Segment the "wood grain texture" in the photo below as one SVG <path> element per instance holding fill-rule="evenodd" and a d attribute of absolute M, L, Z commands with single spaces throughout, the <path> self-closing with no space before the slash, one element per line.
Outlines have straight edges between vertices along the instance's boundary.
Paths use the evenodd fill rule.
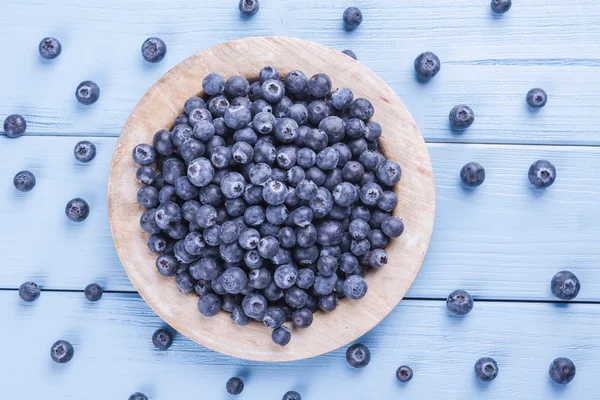
<path fill-rule="evenodd" d="M 0 362 L 3 398 L 31 400 L 39 398 L 40 389 L 48 399 L 126 399 L 135 391 L 144 391 L 151 400 L 188 398 L 191 394 L 202 399 L 228 399 L 224 383 L 232 376 L 240 376 L 246 381 L 242 399 L 279 399 L 287 390 L 298 390 L 305 400 L 346 399 L 487 399 L 491 400 L 546 399 L 591 400 L 597 392 L 597 364 L 600 357 L 600 307 L 587 304 L 558 305 L 476 302 L 473 311 L 464 318 L 448 315 L 443 301 L 404 301 L 376 328 L 359 340 L 372 350 L 372 362 L 362 370 L 352 370 L 345 361 L 345 348 L 308 360 L 280 364 L 245 361 L 215 353 L 179 335 L 170 350 L 162 352 L 154 349 L 151 340 L 152 333 L 165 325 L 137 295 L 106 295 L 97 303 L 87 302 L 81 293 L 43 293 L 35 303 L 24 304 L 14 291 L 0 291 L 0 302 L 3 306 L 3 317 L 0 321 L 0 339 L 4 344 L 3 357 L 11 362 Z M 573 381 L 567 385 L 553 385 L 548 376 L 549 363 L 559 355 L 571 358 L 578 369 Z M 482 356 L 491 356 L 499 363 L 499 377 L 491 383 L 483 384 L 474 379 L 473 364 Z M 57 339 L 68 339 L 76 348 L 71 363 L 61 365 L 51 362 L 48 348 Z M 404 385 L 398 383 L 394 375 L 396 368 L 403 364 L 410 365 L 414 371 L 414 380 Z"/>
<path fill-rule="evenodd" d="M 536 0 L 515 3 L 511 11 L 500 17 L 492 15 L 487 1 L 474 0 L 401 2 L 393 0 L 373 0 L 360 2 L 365 19 L 360 28 L 350 34 L 341 28 L 341 15 L 348 3 L 344 0 L 308 0 L 300 2 L 289 0 L 263 2 L 260 12 L 253 19 L 241 20 L 235 2 L 215 2 L 196 11 L 187 0 L 159 1 L 132 0 L 125 3 L 115 0 L 99 0 L 85 5 L 63 0 L 33 3 L 8 0 L 8 12 L 0 14 L 0 36 L 14 38 L 3 45 L 11 61 L 0 64 L 0 87 L 4 88 L 0 101 L 0 118 L 14 112 L 24 113 L 29 123 L 29 135 L 118 135 L 131 110 L 145 91 L 164 73 L 191 54 L 224 41 L 255 35 L 277 35 L 298 37 L 316 41 L 341 50 L 351 48 L 357 53 L 359 60 L 375 72 L 399 94 L 414 117 L 426 140 L 436 141 L 589 144 L 600 144 L 600 104 L 597 100 L 597 89 L 600 84 L 600 13 L 595 0 L 578 0 L 555 2 Z M 415 80 L 412 62 L 424 49 L 436 52 L 444 62 L 441 73 L 429 83 L 421 84 Z M 453 135 L 447 127 L 447 113 L 456 103 L 469 103 L 476 112 L 476 123 L 462 135 Z M 141 42 L 150 35 L 162 36 L 169 47 L 164 62 L 154 65 L 145 63 L 140 54 Z M 84 79 L 94 79 L 101 87 L 101 100 L 92 107 L 79 106 L 74 99 L 75 86 Z M 43 62 L 36 51 L 39 40 L 46 35 L 56 35 L 63 43 L 63 54 L 52 62 Z M 531 113 L 525 105 L 525 92 L 536 85 L 545 88 L 549 95 L 548 105 L 538 113 Z"/>
<path fill-rule="evenodd" d="M 596 289 L 600 284 L 600 233 L 597 227 L 600 223 L 600 185 L 599 148 L 539 146 L 428 144 L 436 179 L 437 208 L 435 228 L 430 248 L 422 269 L 407 296 L 444 298 L 454 288 L 464 287 L 478 298 L 495 298 L 521 300 L 552 300 L 548 281 L 557 270 L 570 269 L 580 277 L 583 286 L 577 300 L 600 301 L 600 295 Z M 2 180 L 3 194 L 0 198 L 0 220 L 11 229 L 0 229 L 0 245 L 5 263 L 0 271 L 0 287 L 15 288 L 31 278 L 49 289 L 82 290 L 89 282 L 98 281 L 108 290 L 134 290 L 116 254 L 108 225 L 106 195 L 108 172 L 116 138 L 92 138 L 98 149 L 97 159 L 87 165 L 77 164 L 71 151 L 79 138 L 23 137 L 17 140 L 0 139 L 0 170 L 7 178 Z M 558 180 L 546 191 L 531 190 L 526 177 L 528 166 L 539 157 L 551 160 L 558 167 Z M 462 189 L 458 176 L 461 165 L 472 160 L 478 160 L 487 170 L 486 182 L 474 192 Z M 62 213 L 66 202 L 77 195 L 86 198 L 92 207 L 90 217 L 82 224 L 70 223 Z M 12 186 L 12 176 L 21 169 L 31 169 L 38 177 L 36 189 L 27 194 L 19 194 Z"/>
<path fill-rule="evenodd" d="M 409 288 L 420 269 L 430 241 L 435 213 L 435 188 L 430 159 L 423 139 L 414 121 L 401 101 L 383 81 L 363 65 L 334 50 L 313 42 L 281 37 L 256 37 L 224 43 L 199 53 L 180 63 L 166 74 L 143 96 L 126 123 L 115 148 L 109 179 L 108 196 L 108 215 L 117 252 L 129 277 L 141 295 L 158 314 L 181 333 L 214 350 L 242 358 L 263 361 L 285 361 L 309 358 L 334 350 L 356 339 L 374 327 L 397 305 Z M 269 329 L 262 324 L 254 323 L 244 327 L 237 326 L 225 311 L 212 318 L 203 317 L 197 310 L 198 297 L 194 294 L 183 296 L 176 287 L 174 279 L 162 277 L 153 265 L 157 255 L 150 252 L 146 244 L 149 236 L 140 229 L 139 220 L 144 210 L 137 202 L 136 194 L 140 185 L 135 183 L 135 173 L 138 167 L 132 160 L 132 151 L 138 143 L 151 143 L 156 131 L 171 127 L 176 116 L 183 112 L 183 105 L 187 99 L 201 93 L 201 82 L 211 71 L 219 71 L 225 79 L 239 74 L 251 80 L 258 79 L 257 73 L 264 65 L 276 65 L 282 75 L 299 68 L 309 76 L 322 72 L 332 77 L 334 86 L 351 88 L 356 98 L 368 98 L 377 112 L 373 119 L 385 130 L 379 140 L 383 154 L 402 165 L 402 180 L 394 187 L 400 201 L 393 214 L 402 217 L 407 229 L 400 239 L 392 240 L 386 249 L 390 261 L 386 267 L 368 275 L 370 289 L 359 305 L 349 300 L 341 301 L 335 313 L 319 313 L 309 329 L 293 329 L 293 339 L 285 348 L 272 343 Z M 224 338 L 236 337 L 234 343 Z"/>

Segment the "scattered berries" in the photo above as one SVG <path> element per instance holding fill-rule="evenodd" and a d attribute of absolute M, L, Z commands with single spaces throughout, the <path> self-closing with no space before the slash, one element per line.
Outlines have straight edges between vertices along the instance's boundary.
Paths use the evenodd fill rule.
<path fill-rule="evenodd" d="M 366 346 L 362 344 L 357 343 L 352 345 L 347 349 L 346 354 L 346 359 L 350 366 L 354 368 L 361 368 L 365 367 L 369 364 L 371 359 L 371 355 L 370 351 Z"/>

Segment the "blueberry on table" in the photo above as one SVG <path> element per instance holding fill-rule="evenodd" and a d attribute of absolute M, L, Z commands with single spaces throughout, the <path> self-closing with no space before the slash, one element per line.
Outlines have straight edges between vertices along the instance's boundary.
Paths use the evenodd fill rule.
<path fill-rule="evenodd" d="M 12 138 L 16 138 L 21 136 L 25 133 L 27 125 L 25 119 L 20 115 L 16 114 L 12 114 L 7 117 L 4 121 L 4 125 L 3 127 L 4 131 L 8 137 Z"/>
<path fill-rule="evenodd" d="M 559 384 L 566 384 L 573 380 L 575 376 L 576 372 L 576 368 L 574 363 L 568 358 L 563 357 L 559 357 L 552 361 L 549 368 L 549 374 L 551 379 L 555 382 Z"/>
<path fill-rule="evenodd" d="M 485 180 L 485 169 L 479 163 L 475 162 L 469 162 L 462 167 L 460 171 L 460 176 L 461 180 L 466 187 L 472 188 L 480 186 Z"/>
<path fill-rule="evenodd" d="M 505 13 L 510 10 L 510 9 L 512 5 L 512 0 L 492 0 L 490 5 L 493 12 L 496 13 L 500 14 Z"/>
<path fill-rule="evenodd" d="M 347 49 L 348 50 L 343 50 L 342 53 L 345 54 L 350 57 L 356 60 L 357 60 L 357 57 L 355 53 L 351 50 Z"/>
<path fill-rule="evenodd" d="M 32 282 L 24 282 L 19 288 L 19 294 L 20 298 L 26 302 L 32 302 L 38 299 L 41 293 L 41 291 L 39 287 L 36 283 Z"/>
<path fill-rule="evenodd" d="M 287 92 L 291 94 L 296 95 L 303 92 L 303 91 L 307 90 L 308 83 L 308 79 L 306 75 L 301 71 L 297 70 L 293 70 L 287 74 L 284 80 L 285 88 Z"/>
<path fill-rule="evenodd" d="M 145 394 L 138 392 L 136 392 L 131 395 L 130 396 L 128 400 L 148 400 L 148 398 Z"/>
<path fill-rule="evenodd" d="M 396 238 L 403 234 L 404 228 L 404 224 L 402 220 L 398 217 L 389 216 L 383 220 L 381 225 L 381 229 L 385 235 L 391 238 Z"/>
<path fill-rule="evenodd" d="M 347 349 L 346 354 L 346 359 L 350 366 L 354 368 L 361 368 L 365 367 L 369 364 L 371 359 L 371 355 L 370 351 L 366 346 L 362 344 L 357 343 L 352 345 Z"/>
<path fill-rule="evenodd" d="M 74 349 L 72 345 L 67 341 L 63 340 L 59 340 L 54 343 L 51 347 L 50 353 L 52 360 L 60 364 L 66 363 L 70 361 L 74 354 Z"/>
<path fill-rule="evenodd" d="M 560 271 L 554 275 L 551 281 L 551 290 L 554 296 L 562 300 L 571 300 L 575 298 L 578 294 L 581 288 L 581 285 L 579 280 L 572 272 L 564 270 L 566 271 Z"/>
<path fill-rule="evenodd" d="M 316 98 L 324 98 L 330 93 L 332 85 L 331 80 L 329 76 L 323 73 L 319 73 L 314 75 L 309 79 L 308 84 L 308 90 L 310 94 Z"/>
<path fill-rule="evenodd" d="M 57 58 L 61 54 L 62 46 L 59 40 L 53 37 L 46 37 L 40 41 L 38 48 L 40 55 L 45 59 L 49 60 Z"/>
<path fill-rule="evenodd" d="M 141 50 L 143 57 L 147 62 L 154 63 L 160 62 L 165 56 L 167 52 L 167 47 L 164 41 L 159 38 L 155 37 L 151 37 L 146 39 L 142 45 Z"/>
<path fill-rule="evenodd" d="M 208 293 L 199 298 L 198 303 L 198 308 L 201 314 L 205 316 L 210 317 L 217 315 L 221 309 L 222 305 L 222 301 L 220 297 L 212 293 Z"/>
<path fill-rule="evenodd" d="M 80 198 L 74 198 L 68 202 L 65 208 L 65 213 L 68 218 L 72 221 L 77 222 L 82 222 L 88 217 L 90 210 L 88 203 L 84 200 Z"/>
<path fill-rule="evenodd" d="M 91 81 L 82 81 L 76 89 L 75 95 L 78 102 L 84 105 L 90 105 L 95 103 L 99 99 L 100 93 L 100 88 L 95 82 Z"/>
<path fill-rule="evenodd" d="M 14 176 L 13 180 L 13 184 L 16 189 L 21 192 L 27 192 L 31 190 L 35 187 L 36 183 L 36 179 L 33 173 L 29 171 L 20 171 Z"/>
<path fill-rule="evenodd" d="M 528 105 L 532 108 L 537 109 L 545 106 L 547 102 L 547 93 L 543 89 L 537 88 L 529 90 L 526 96 L 526 101 Z"/>
<path fill-rule="evenodd" d="M 96 146 L 92 142 L 88 141 L 80 141 L 75 145 L 74 150 L 74 155 L 77 160 L 83 163 L 87 163 L 91 161 L 95 158 L 96 154 Z"/>
<path fill-rule="evenodd" d="M 240 0 L 239 3 L 239 8 L 240 12 L 242 15 L 247 17 L 255 15 L 259 10 L 260 5 L 258 0 Z"/>
<path fill-rule="evenodd" d="M 308 328 L 312 324 L 313 320 L 313 315 L 311 311 L 306 308 L 301 308 L 293 311 L 292 316 L 292 321 L 295 327 L 300 328 Z"/>
<path fill-rule="evenodd" d="M 469 127 L 473 124 L 475 117 L 473 110 L 469 106 L 465 105 L 457 105 L 452 108 L 449 114 L 449 119 L 451 127 L 456 130 L 461 130 L 465 129 Z"/>
<path fill-rule="evenodd" d="M 87 299 L 92 302 L 95 302 L 101 299 L 103 292 L 101 286 L 96 283 L 92 283 L 92 284 L 87 285 L 84 290 L 84 294 Z"/>
<path fill-rule="evenodd" d="M 553 164 L 546 160 L 536 160 L 530 167 L 528 172 L 528 176 L 529 180 L 535 187 L 539 188 L 543 188 L 551 186 L 554 182 L 556 178 L 556 170 Z"/>
<path fill-rule="evenodd" d="M 497 363 L 493 358 L 487 357 L 483 357 L 476 362 L 474 366 L 474 370 L 477 378 L 483 381 L 492 381 L 497 377 L 499 370 Z"/>
<path fill-rule="evenodd" d="M 412 370 L 409 366 L 403 365 L 396 370 L 396 376 L 398 380 L 399 381 L 405 383 L 403 382 L 408 382 L 412 379 L 413 375 L 413 371 Z"/>
<path fill-rule="evenodd" d="M 210 96 L 214 96 L 220 94 L 224 91 L 225 86 L 225 82 L 223 78 L 217 73 L 211 73 L 204 78 L 202 84 L 203 89 L 205 94 Z"/>
<path fill-rule="evenodd" d="M 301 400 L 301 396 L 298 392 L 294 391 L 288 391 L 283 395 L 282 400 Z"/>
<path fill-rule="evenodd" d="M 291 338 L 291 334 L 290 329 L 285 326 L 282 326 L 278 328 L 273 330 L 271 336 L 274 343 L 279 345 L 281 346 L 285 346 L 290 342 Z"/>
<path fill-rule="evenodd" d="M 364 297 L 368 290 L 368 286 L 366 280 L 362 277 L 358 275 L 353 275 L 346 278 L 343 287 L 343 291 L 345 296 L 353 300 L 358 300 Z"/>
<path fill-rule="evenodd" d="M 169 330 L 165 329 L 159 329 L 154 332 L 152 338 L 152 342 L 156 349 L 161 350 L 166 350 L 170 348 L 173 342 L 173 335 Z"/>
<path fill-rule="evenodd" d="M 463 290 L 455 290 L 449 294 L 446 303 L 447 307 L 453 314 L 460 315 L 466 315 L 472 310 L 473 306 L 473 300 L 470 294 Z"/>
<path fill-rule="evenodd" d="M 363 20 L 363 16 L 361 10 L 356 7 L 349 7 L 344 11 L 343 16 L 344 26 L 346 30 L 353 30 L 357 28 L 361 24 Z"/>
<path fill-rule="evenodd" d="M 226 385 L 226 389 L 229 394 L 234 395 L 240 395 L 244 388 L 244 384 L 242 380 L 238 377 L 232 377 L 227 381 Z"/>
<path fill-rule="evenodd" d="M 414 68 L 419 77 L 424 78 L 431 78 L 435 76 L 440 71 L 441 65 L 440 59 L 434 53 L 430 52 L 424 52 L 417 57 L 414 62 Z"/>

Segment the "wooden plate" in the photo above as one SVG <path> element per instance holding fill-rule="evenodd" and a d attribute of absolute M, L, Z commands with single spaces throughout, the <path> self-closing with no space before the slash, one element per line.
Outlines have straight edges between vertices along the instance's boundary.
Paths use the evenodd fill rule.
<path fill-rule="evenodd" d="M 364 65 L 338 51 L 316 43 L 287 37 L 255 37 L 220 44 L 196 54 L 174 67 L 149 89 L 132 112 L 123 129 L 115 149 L 109 178 L 109 218 L 116 249 L 127 273 L 142 297 L 159 316 L 185 336 L 213 350 L 240 358 L 264 361 L 289 361 L 317 356 L 343 346 L 365 334 L 390 313 L 406 293 L 420 269 L 428 248 L 434 223 L 435 199 L 434 177 L 425 143 L 411 115 L 392 89 Z M 393 214 L 403 217 L 406 229 L 400 238 L 391 241 L 387 249 L 390 262 L 383 268 L 368 274 L 369 292 L 358 302 L 343 299 L 336 310 L 330 313 L 318 312 L 311 327 L 302 330 L 293 329 L 291 342 L 284 348 L 272 343 L 269 329 L 256 322 L 242 328 L 235 325 L 224 311 L 213 318 L 204 317 L 197 311 L 197 295 L 180 293 L 173 278 L 162 277 L 155 268 L 155 256 L 147 248 L 148 235 L 138 225 L 143 210 L 136 202 L 138 187 L 135 177 L 137 167 L 132 160 L 132 150 L 138 143 L 151 143 L 155 131 L 170 128 L 175 117 L 183 112 L 183 103 L 190 97 L 201 93 L 201 82 L 208 73 L 218 72 L 227 78 L 236 74 L 255 80 L 259 70 L 266 65 L 274 65 L 283 75 L 296 68 L 310 76 L 322 71 L 332 77 L 333 87 L 349 87 L 356 96 L 369 99 L 376 110 L 373 119 L 382 125 L 383 133 L 380 143 L 385 155 L 400 163 L 403 173 L 400 183 L 395 187 L 400 201 Z"/>

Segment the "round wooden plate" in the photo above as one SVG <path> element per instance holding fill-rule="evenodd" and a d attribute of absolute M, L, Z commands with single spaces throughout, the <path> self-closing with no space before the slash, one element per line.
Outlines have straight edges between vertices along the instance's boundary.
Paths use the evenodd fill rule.
<path fill-rule="evenodd" d="M 116 249 L 127 273 L 142 297 L 159 316 L 185 336 L 213 350 L 240 358 L 263 361 L 285 361 L 309 358 L 337 349 L 360 337 L 374 327 L 393 310 L 408 290 L 420 269 L 428 248 L 434 223 L 435 203 L 434 176 L 425 143 L 411 115 L 392 89 L 364 65 L 338 51 L 316 43 L 287 37 L 254 37 L 221 44 L 203 51 L 178 64 L 150 88 L 132 112 L 122 131 L 114 153 L 110 174 L 108 195 L 110 224 Z M 406 229 L 401 237 L 391 241 L 388 247 L 389 263 L 383 268 L 368 274 L 369 291 L 361 301 L 341 300 L 336 310 L 330 313 L 318 312 L 309 329 L 293 329 L 291 342 L 285 347 L 276 346 L 271 339 L 270 330 L 258 323 L 241 327 L 234 324 L 227 313 L 222 312 L 210 319 L 197 312 L 197 294 L 183 294 L 176 288 L 175 279 L 161 276 L 155 268 L 156 256 L 147 249 L 148 235 L 140 229 L 139 220 L 143 210 L 136 201 L 136 194 L 140 186 L 135 180 L 136 166 L 132 160 L 132 150 L 138 143 L 152 143 L 153 134 L 160 129 L 170 129 L 174 118 L 183 112 L 183 103 L 191 96 L 202 94 L 201 82 L 208 73 L 217 72 L 227 78 L 234 75 L 242 75 L 254 80 L 264 65 L 274 65 L 283 75 L 294 69 L 302 70 L 308 77 L 323 71 L 332 78 L 333 87 L 349 87 L 356 96 L 370 99 L 375 109 L 374 119 L 384 127 L 380 145 L 386 157 L 396 160 L 402 167 L 402 179 L 395 187 L 400 202 L 393 213 L 404 219 Z"/>

